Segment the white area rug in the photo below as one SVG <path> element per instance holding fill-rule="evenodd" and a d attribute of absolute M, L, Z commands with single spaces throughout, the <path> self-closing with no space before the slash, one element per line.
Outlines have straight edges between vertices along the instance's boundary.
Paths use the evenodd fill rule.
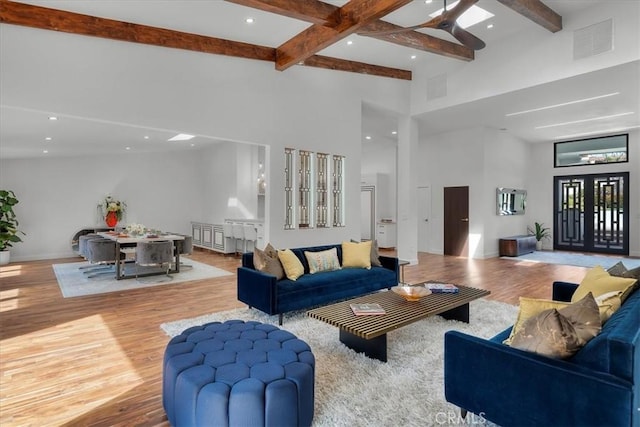
<path fill-rule="evenodd" d="M 640 266 L 640 259 L 620 258 L 609 256 L 602 256 L 568 252 L 556 251 L 535 251 L 535 252 L 516 257 L 500 257 L 503 259 L 518 261 L 541 262 L 539 263 L 570 265 L 590 268 L 599 265 L 607 270 L 621 260 L 627 269 L 632 269 Z"/>
<path fill-rule="evenodd" d="M 87 262 L 52 264 L 62 295 L 66 298 L 121 291 L 163 285 L 168 285 L 191 281 L 225 276 L 233 274 L 227 271 L 183 257 L 180 258 L 182 263 L 194 266 L 190 268 L 181 268 L 180 273 L 173 273 L 171 279 L 164 275 L 142 277 L 138 279 L 133 278 L 116 281 L 114 273 L 88 278 L 79 267 L 88 265 Z"/>
<path fill-rule="evenodd" d="M 338 329 L 301 313 L 285 316 L 282 328 L 291 332 L 309 344 L 316 358 L 315 426 L 396 426 L 465 425 L 459 418 L 459 409 L 445 401 L 443 385 L 444 343 L 444 333 L 449 330 L 459 330 L 477 336 L 490 338 L 515 322 L 518 307 L 499 302 L 481 299 L 470 303 L 470 324 L 445 320 L 437 315 L 388 333 L 388 362 L 384 363 L 354 352 L 339 342 Z M 277 325 L 277 316 L 269 316 L 255 309 L 243 308 L 162 324 L 161 328 L 170 336 L 175 336 L 188 327 L 214 321 L 222 321 L 230 319 L 254 320 Z M 476 416 L 475 423 L 492 424 Z M 466 424 L 472 423 L 473 415 L 468 414 Z"/>

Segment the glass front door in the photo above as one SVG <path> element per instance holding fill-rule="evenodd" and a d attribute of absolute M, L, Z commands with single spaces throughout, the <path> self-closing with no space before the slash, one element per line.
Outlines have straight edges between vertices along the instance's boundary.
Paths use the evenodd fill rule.
<path fill-rule="evenodd" d="M 629 251 L 628 227 L 629 219 L 627 214 L 629 201 L 628 172 L 623 173 L 567 176 L 560 176 L 554 177 L 554 210 L 555 214 L 554 233 L 554 249 L 572 250 L 628 255 Z"/>

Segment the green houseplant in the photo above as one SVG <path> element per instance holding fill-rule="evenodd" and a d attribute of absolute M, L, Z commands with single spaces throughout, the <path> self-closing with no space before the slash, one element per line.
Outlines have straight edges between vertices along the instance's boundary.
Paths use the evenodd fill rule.
<path fill-rule="evenodd" d="M 19 223 L 13 208 L 19 202 L 12 190 L 0 190 L 0 209 L 1 213 L 0 222 L 0 265 L 8 264 L 10 255 L 9 250 L 13 243 L 23 242 L 18 234 L 25 234 L 17 229 Z"/>
<path fill-rule="evenodd" d="M 548 239 L 551 237 L 550 233 L 549 228 L 545 227 L 543 223 L 535 222 L 533 230 L 529 226 L 528 231 L 530 234 L 535 236 L 536 240 L 536 250 L 542 250 L 542 239 Z"/>

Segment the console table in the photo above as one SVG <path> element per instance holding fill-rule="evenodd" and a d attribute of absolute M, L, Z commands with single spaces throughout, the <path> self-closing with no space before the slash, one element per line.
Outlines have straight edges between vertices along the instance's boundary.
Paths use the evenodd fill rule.
<path fill-rule="evenodd" d="M 536 251 L 536 238 L 532 235 L 519 235 L 499 239 L 499 256 L 510 256 L 515 257 Z"/>

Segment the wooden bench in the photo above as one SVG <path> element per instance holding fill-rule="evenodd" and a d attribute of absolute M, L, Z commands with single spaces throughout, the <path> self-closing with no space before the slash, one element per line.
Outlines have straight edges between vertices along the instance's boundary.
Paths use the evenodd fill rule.
<path fill-rule="evenodd" d="M 536 251 L 536 238 L 532 235 L 519 235 L 499 239 L 499 256 L 510 256 L 515 257 Z"/>

